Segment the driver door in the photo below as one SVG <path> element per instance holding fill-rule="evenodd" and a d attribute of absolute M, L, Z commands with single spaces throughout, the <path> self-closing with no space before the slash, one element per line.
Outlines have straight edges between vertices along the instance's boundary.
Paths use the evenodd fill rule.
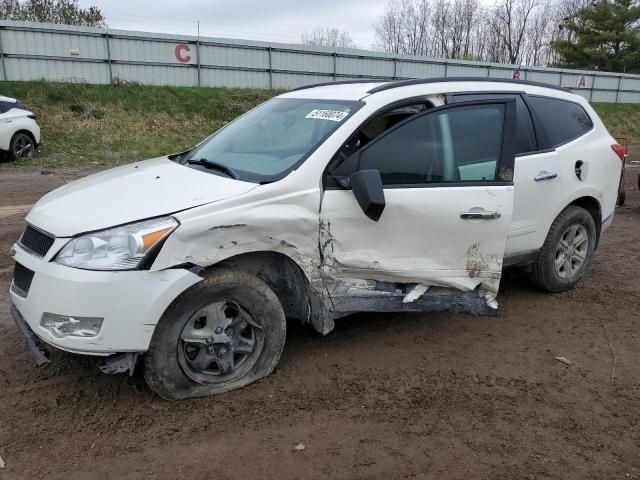
<path fill-rule="evenodd" d="M 513 98 L 459 103 L 429 110 L 401 122 L 339 164 L 329 165 L 321 208 L 321 227 L 322 273 L 329 288 L 341 279 L 362 284 L 378 281 L 405 284 L 415 283 L 470 291 L 480 287 L 495 294 L 498 290 L 507 235 L 510 227 L 513 204 L 514 139 L 516 112 Z M 386 205 L 378 222 L 366 217 L 349 187 L 347 178 L 356 171 L 374 169 L 380 172 Z"/>

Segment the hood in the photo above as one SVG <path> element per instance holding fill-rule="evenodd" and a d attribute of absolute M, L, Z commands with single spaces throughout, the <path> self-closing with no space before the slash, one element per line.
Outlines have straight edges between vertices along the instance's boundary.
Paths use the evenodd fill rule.
<path fill-rule="evenodd" d="M 126 165 L 98 173 L 70 183 L 47 194 L 36 203 L 26 218 L 27 222 L 58 237 L 66 237 L 158 216 L 164 215 L 243 194 L 256 187 L 254 183 L 239 181 L 189 168 L 163 157 Z"/>

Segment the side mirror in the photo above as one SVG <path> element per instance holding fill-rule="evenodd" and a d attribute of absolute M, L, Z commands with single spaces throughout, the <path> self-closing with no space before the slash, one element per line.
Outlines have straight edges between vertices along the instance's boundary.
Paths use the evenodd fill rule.
<path fill-rule="evenodd" d="M 368 170 L 361 170 L 354 173 L 348 178 L 354 195 L 365 215 L 374 221 L 378 221 L 386 205 L 382 181 L 379 171 L 374 169 Z"/>

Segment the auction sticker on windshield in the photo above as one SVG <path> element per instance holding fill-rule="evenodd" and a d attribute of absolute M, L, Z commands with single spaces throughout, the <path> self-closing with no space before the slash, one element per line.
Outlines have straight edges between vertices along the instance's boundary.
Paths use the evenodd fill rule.
<path fill-rule="evenodd" d="M 349 115 L 349 112 L 340 111 L 332 110 L 322 110 L 316 109 L 307 114 L 305 118 L 318 119 L 340 122 Z"/>

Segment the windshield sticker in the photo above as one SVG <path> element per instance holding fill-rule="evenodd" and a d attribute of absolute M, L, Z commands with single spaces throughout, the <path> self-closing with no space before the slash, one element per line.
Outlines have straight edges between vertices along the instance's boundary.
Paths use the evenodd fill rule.
<path fill-rule="evenodd" d="M 340 122 L 346 118 L 349 114 L 349 112 L 340 111 L 332 110 L 320 110 L 316 109 L 307 114 L 305 118 L 312 119 L 316 119 L 327 120 L 336 122 Z"/>

